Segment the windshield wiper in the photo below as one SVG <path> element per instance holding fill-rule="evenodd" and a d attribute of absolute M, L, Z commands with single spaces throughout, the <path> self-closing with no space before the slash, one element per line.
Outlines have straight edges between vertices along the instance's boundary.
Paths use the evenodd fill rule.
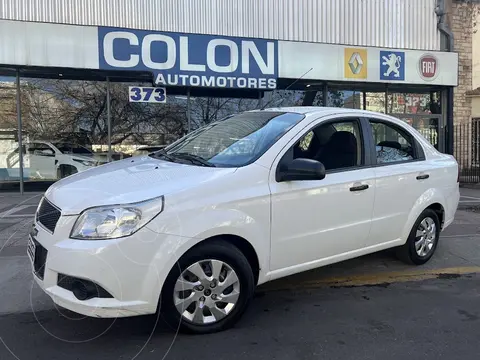
<path fill-rule="evenodd" d="M 164 150 L 159 150 L 161 151 L 154 152 L 150 154 L 150 156 L 159 158 L 163 158 L 171 162 L 175 162 L 175 161 L 174 157 L 170 155 Z"/>
<path fill-rule="evenodd" d="M 191 163 L 195 163 L 208 167 L 216 167 L 216 165 L 212 163 L 200 156 L 195 155 L 188 153 L 176 153 L 169 155 L 178 158 L 187 160 L 193 162 Z"/>

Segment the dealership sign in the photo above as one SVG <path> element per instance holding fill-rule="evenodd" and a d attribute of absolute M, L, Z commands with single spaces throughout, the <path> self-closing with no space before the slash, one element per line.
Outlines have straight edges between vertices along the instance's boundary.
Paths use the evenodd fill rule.
<path fill-rule="evenodd" d="M 132 102 L 158 103 L 166 103 L 166 89 L 162 87 L 157 87 L 155 88 L 151 87 L 147 87 L 129 86 L 129 101 Z"/>
<path fill-rule="evenodd" d="M 110 71 L 125 70 L 130 76 L 139 71 L 153 74 L 157 87 L 164 88 L 171 86 L 194 86 L 208 88 L 222 88 L 271 90 L 276 88 L 278 79 L 300 79 L 310 81 L 413 84 L 421 85 L 458 86 L 458 53 L 449 52 L 350 46 L 332 44 L 232 37 L 111 28 L 92 26 L 67 26 L 59 24 L 0 20 L 0 34 L 9 34 L 0 38 L 0 65 L 7 67 L 30 67 L 50 69 L 75 69 L 86 70 L 81 74 L 87 78 L 94 74 L 108 76 Z M 142 90 L 141 94 L 133 94 L 132 101 L 159 102 L 153 96 L 161 95 Z"/>
<path fill-rule="evenodd" d="M 99 59 L 100 69 L 111 70 L 149 71 L 154 74 L 156 86 L 184 86 L 230 88 L 275 89 L 278 72 L 278 42 L 273 40 L 253 39 L 193 34 L 187 34 L 133 30 L 99 27 Z"/>

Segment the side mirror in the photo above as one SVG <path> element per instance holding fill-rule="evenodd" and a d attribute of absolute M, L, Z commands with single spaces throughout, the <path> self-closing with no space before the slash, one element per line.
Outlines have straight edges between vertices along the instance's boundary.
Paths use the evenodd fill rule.
<path fill-rule="evenodd" d="M 293 160 L 293 161 L 280 167 L 279 172 L 277 175 L 277 181 L 281 182 L 290 181 L 323 180 L 326 175 L 326 171 L 324 165 L 320 162 L 315 160 L 302 158 L 298 158 Z"/>

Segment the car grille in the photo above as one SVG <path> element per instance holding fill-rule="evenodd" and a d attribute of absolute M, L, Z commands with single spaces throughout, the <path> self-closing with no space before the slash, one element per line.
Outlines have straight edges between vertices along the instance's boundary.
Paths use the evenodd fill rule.
<path fill-rule="evenodd" d="M 34 271 L 37 276 L 43 281 L 44 277 L 46 263 L 48 252 L 38 241 L 34 240 L 33 240 L 35 244 L 36 248 L 34 256 Z"/>
<path fill-rule="evenodd" d="M 61 210 L 56 207 L 52 204 L 44 197 L 42 200 L 38 210 L 36 214 L 36 219 L 41 225 L 52 233 L 54 232 L 57 223 L 61 215 Z"/>

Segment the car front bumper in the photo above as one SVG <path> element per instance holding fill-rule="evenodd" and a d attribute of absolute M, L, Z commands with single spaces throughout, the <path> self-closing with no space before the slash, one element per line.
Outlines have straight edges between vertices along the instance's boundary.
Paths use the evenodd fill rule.
<path fill-rule="evenodd" d="M 114 240 L 90 241 L 69 239 L 69 234 L 77 216 L 61 216 L 53 234 L 44 228 L 39 223 L 35 223 L 31 235 L 36 241 L 36 252 L 43 251 L 44 255 L 34 259 L 32 266 L 35 281 L 45 293 L 51 297 L 55 304 L 77 313 L 92 317 L 113 318 L 152 314 L 156 312 L 163 283 L 171 268 L 172 259 L 175 263 L 175 246 L 185 240 L 177 236 L 158 234 L 145 227 L 131 236 Z M 84 300 L 75 295 L 73 290 L 62 285 L 61 279 L 66 276 L 75 280 L 75 285 L 88 281 L 105 291 L 110 296 L 94 296 Z M 42 271 L 37 271 L 43 266 Z"/>

